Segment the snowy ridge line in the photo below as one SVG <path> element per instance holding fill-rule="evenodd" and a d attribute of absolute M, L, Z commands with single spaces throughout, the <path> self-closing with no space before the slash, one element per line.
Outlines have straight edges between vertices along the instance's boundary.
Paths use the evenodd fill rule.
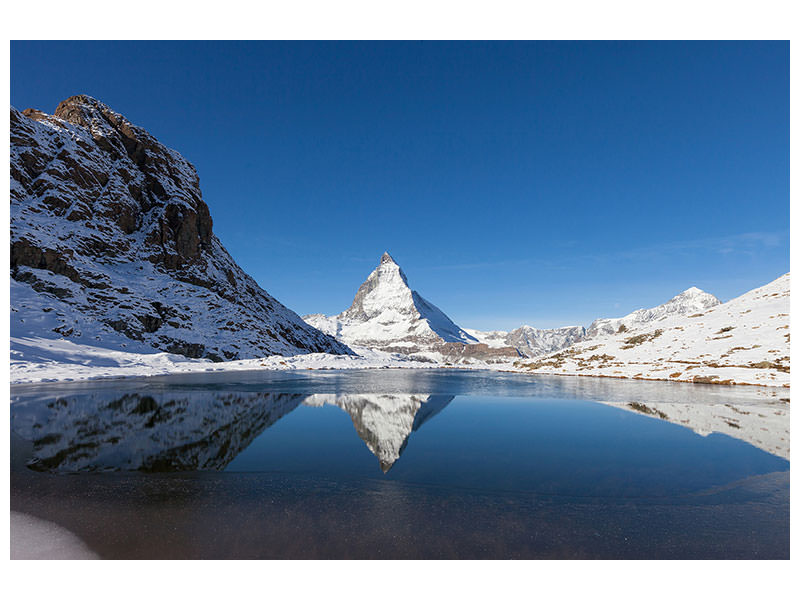
<path fill-rule="evenodd" d="M 636 323 L 614 333 L 586 339 L 563 350 L 545 355 L 531 361 L 516 361 L 512 369 L 523 372 L 675 381 L 698 383 L 790 387 L 790 345 L 789 322 L 790 274 L 786 274 L 772 282 L 725 303 L 717 304 L 695 314 L 666 314 L 653 321 Z"/>
<path fill-rule="evenodd" d="M 719 304 L 719 299 L 695 287 L 691 287 L 662 305 L 647 309 L 639 309 L 623 317 L 595 319 L 587 328 L 580 326 L 569 326 L 547 329 L 542 329 L 524 325 L 511 331 L 482 331 L 471 329 L 465 330 L 480 341 L 492 347 L 510 346 L 516 348 L 526 357 L 531 358 L 550 353 L 566 348 L 584 339 L 610 335 L 672 315 L 697 313 Z"/>
<path fill-rule="evenodd" d="M 565 348 L 583 339 L 586 334 L 586 329 L 581 326 L 570 326 L 548 329 L 541 329 L 524 325 L 511 331 L 483 331 L 472 329 L 465 329 L 475 338 L 493 348 L 511 347 L 515 348 L 524 356 L 530 358 Z"/>
<path fill-rule="evenodd" d="M 639 309 L 623 317 L 617 318 L 603 318 L 594 320 L 586 331 L 586 338 L 617 334 L 623 326 L 623 331 L 674 315 L 687 315 L 700 313 L 721 303 L 716 297 L 703 291 L 696 287 L 691 287 L 660 306 L 647 309 Z"/>
<path fill-rule="evenodd" d="M 731 301 L 711 308 L 705 313 L 664 317 L 652 324 L 601 339 L 585 340 L 566 349 L 532 360 L 510 360 L 492 363 L 477 361 L 452 366 L 502 371 L 591 377 L 628 378 L 644 380 L 779 387 L 789 387 L 789 274 Z M 289 357 L 277 356 L 221 363 L 158 352 L 129 352 L 77 343 L 67 339 L 50 339 L 24 336 L 11 338 L 11 384 L 144 376 L 211 371 L 276 369 L 448 368 L 434 352 L 419 353 L 417 357 L 356 347 L 357 356 L 338 356 L 321 353 Z"/>

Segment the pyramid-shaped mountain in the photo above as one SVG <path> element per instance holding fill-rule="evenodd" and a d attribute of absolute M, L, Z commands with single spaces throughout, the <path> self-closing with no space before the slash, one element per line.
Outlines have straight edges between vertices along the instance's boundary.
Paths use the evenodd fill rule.
<path fill-rule="evenodd" d="M 340 314 L 330 317 L 318 314 L 304 316 L 305 321 L 350 346 L 416 355 L 419 359 L 423 353 L 436 353 L 435 359 L 443 357 L 448 358 L 517 355 L 508 349 L 490 349 L 455 323 L 442 311 L 411 288 L 404 272 L 388 253 L 384 253 L 378 266 L 359 287 L 351 306 Z"/>

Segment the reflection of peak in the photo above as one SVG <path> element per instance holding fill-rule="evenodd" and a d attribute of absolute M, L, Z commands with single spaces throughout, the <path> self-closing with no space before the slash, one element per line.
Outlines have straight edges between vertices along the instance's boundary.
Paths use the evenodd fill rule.
<path fill-rule="evenodd" d="M 455 397 L 451 395 L 430 395 L 417 412 L 414 419 L 412 430 L 417 431 L 422 425 L 444 409 L 452 400 Z"/>
<path fill-rule="evenodd" d="M 350 415 L 357 433 L 372 453 L 378 458 L 381 469 L 384 473 L 389 471 L 405 449 L 410 434 L 446 407 L 455 396 L 448 395 L 374 394 L 332 395 L 318 394 L 310 397 L 305 404 L 314 405 L 331 404 L 339 407 Z"/>

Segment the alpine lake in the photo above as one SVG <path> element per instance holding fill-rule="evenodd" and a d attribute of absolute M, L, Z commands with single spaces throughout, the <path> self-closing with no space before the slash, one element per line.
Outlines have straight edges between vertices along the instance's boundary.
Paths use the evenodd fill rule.
<path fill-rule="evenodd" d="M 110 381 L 11 386 L 11 511 L 66 528 L 102 559 L 785 559 L 789 558 L 789 389 L 532 375 L 448 369 L 415 370 L 379 369 L 346 371 L 270 371 L 182 375 Z"/>

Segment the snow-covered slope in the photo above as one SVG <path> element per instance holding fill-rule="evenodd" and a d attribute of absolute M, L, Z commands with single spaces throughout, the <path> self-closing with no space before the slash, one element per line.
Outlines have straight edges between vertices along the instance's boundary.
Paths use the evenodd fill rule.
<path fill-rule="evenodd" d="M 331 317 L 319 314 L 307 315 L 303 318 L 310 324 L 350 346 L 416 355 L 427 354 L 432 360 L 470 352 L 468 345 L 481 346 L 472 350 L 471 356 L 502 356 L 503 352 L 489 349 L 457 325 L 439 309 L 410 288 L 406 276 L 400 267 L 388 253 L 384 253 L 378 266 L 360 286 L 350 307 L 342 313 Z"/>
<path fill-rule="evenodd" d="M 540 329 L 525 325 L 509 332 L 503 331 L 490 331 L 486 332 L 472 329 L 465 329 L 468 333 L 480 341 L 494 348 L 507 347 L 514 347 L 523 355 L 527 357 L 534 357 L 568 347 L 584 338 L 586 331 L 584 327 L 578 326 L 569 326 L 551 329 Z"/>
<path fill-rule="evenodd" d="M 381 469 L 385 473 L 393 466 L 407 445 L 410 434 L 446 407 L 455 396 L 449 395 L 375 394 L 351 394 L 339 395 L 315 394 L 305 400 L 304 404 L 311 406 L 335 405 L 349 414 L 359 436 L 378 459 Z"/>
<path fill-rule="evenodd" d="M 184 373 L 217 372 L 264 370 L 339 370 L 391 368 L 426 369 L 438 366 L 430 361 L 420 362 L 406 355 L 392 354 L 374 350 L 360 349 L 360 354 L 336 355 L 328 353 L 300 354 L 288 357 L 277 355 L 262 358 L 215 362 L 203 358 L 195 359 L 175 354 L 150 351 L 146 353 L 100 348 L 94 345 L 80 344 L 66 338 L 55 339 L 35 338 L 11 338 L 10 385 L 66 381 L 80 381 L 154 376 Z"/>
<path fill-rule="evenodd" d="M 621 318 L 606 318 L 598 319 L 591 323 L 586 332 L 586 338 L 592 338 L 617 333 L 623 326 L 623 331 L 636 328 L 671 315 L 688 315 L 700 313 L 721 303 L 715 296 L 703 291 L 696 287 L 691 287 L 663 304 L 653 308 L 637 310 Z"/>
<path fill-rule="evenodd" d="M 11 331 L 12 339 L 45 339 L 66 338 L 97 347 L 144 352 L 162 350 L 175 354 L 219 360 L 316 352 L 349 353 L 348 347 L 308 325 L 300 317 L 270 296 L 234 262 L 213 232 L 211 216 L 202 198 L 196 169 L 178 153 L 163 146 L 153 136 L 97 100 L 86 96 L 74 96 L 59 104 L 53 116 L 29 109 L 22 113 L 11 107 Z"/>
<path fill-rule="evenodd" d="M 653 308 L 641 309 L 621 318 L 605 318 L 595 320 L 587 329 L 580 326 L 569 326 L 551 329 L 540 329 L 525 325 L 511 331 L 482 331 L 471 329 L 464 330 L 481 342 L 493 347 L 514 347 L 523 355 L 530 358 L 554 352 L 568 347 L 586 338 L 593 338 L 616 333 L 622 328 L 623 332 L 643 325 L 670 315 L 683 315 L 696 313 L 719 304 L 719 299 L 693 286 L 663 304 Z"/>
<path fill-rule="evenodd" d="M 517 361 L 516 368 L 530 372 L 660 379 L 706 383 L 740 383 L 789 387 L 790 351 L 789 319 L 790 275 L 786 274 L 774 281 L 723 304 L 702 296 L 702 292 L 691 290 L 689 295 L 707 307 L 698 311 L 666 311 L 657 317 L 651 316 L 645 321 L 628 320 L 624 331 L 614 333 L 602 333 L 555 353 L 543 356 L 534 361 Z"/>

